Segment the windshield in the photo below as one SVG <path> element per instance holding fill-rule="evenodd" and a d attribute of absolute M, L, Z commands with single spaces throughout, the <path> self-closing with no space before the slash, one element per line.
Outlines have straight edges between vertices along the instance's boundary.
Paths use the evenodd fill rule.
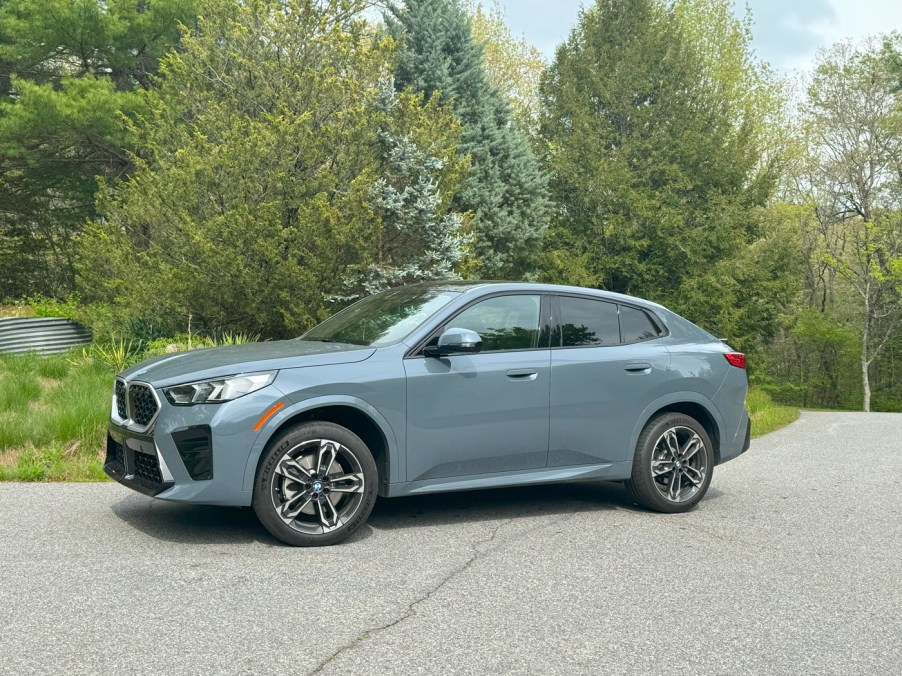
<path fill-rule="evenodd" d="M 357 345 L 377 347 L 392 344 L 403 339 L 439 309 L 458 296 L 460 292 L 428 287 L 402 287 L 382 292 L 360 301 L 341 311 L 301 336 L 301 340 L 349 343 Z"/>

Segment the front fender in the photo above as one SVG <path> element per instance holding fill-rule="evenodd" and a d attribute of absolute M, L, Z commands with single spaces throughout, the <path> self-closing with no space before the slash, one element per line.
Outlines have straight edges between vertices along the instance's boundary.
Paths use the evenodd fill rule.
<path fill-rule="evenodd" d="M 673 404 L 690 402 L 703 406 L 711 416 L 718 428 L 719 437 L 723 441 L 725 428 L 723 418 L 719 410 L 709 398 L 697 392 L 687 391 L 668 393 L 651 402 L 642 412 L 632 433 L 629 447 L 627 451 L 627 462 L 632 463 L 639 436 L 647 423 L 659 410 Z"/>
<path fill-rule="evenodd" d="M 329 396 L 315 397 L 291 404 L 281 409 L 266 422 L 253 444 L 246 465 L 243 484 L 243 491 L 252 491 L 257 465 L 262 452 L 273 436 L 286 421 L 301 413 L 325 406 L 347 406 L 357 409 L 371 418 L 380 429 L 386 440 L 387 446 L 389 473 L 389 483 L 397 481 L 395 477 L 399 467 L 398 448 L 397 438 L 390 424 L 379 411 L 363 399 L 346 395 L 331 395 Z"/>

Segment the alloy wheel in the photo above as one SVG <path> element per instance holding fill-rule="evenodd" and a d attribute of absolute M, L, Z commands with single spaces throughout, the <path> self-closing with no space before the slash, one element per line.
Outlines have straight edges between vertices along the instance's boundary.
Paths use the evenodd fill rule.
<path fill-rule="evenodd" d="M 704 484 L 707 471 L 707 454 L 704 449 L 704 442 L 698 433 L 688 427 L 682 426 L 673 426 L 665 431 L 656 441 L 651 458 L 651 471 L 654 484 L 661 496 L 672 503 L 681 503 L 692 499 Z"/>
<path fill-rule="evenodd" d="M 337 441 L 326 439 L 313 439 L 301 443 L 287 451 L 280 459 L 272 476 L 271 485 L 272 502 L 277 514 L 289 527 L 306 534 L 324 534 L 332 532 L 353 518 L 363 501 L 365 483 L 363 469 L 358 459 L 350 449 Z"/>

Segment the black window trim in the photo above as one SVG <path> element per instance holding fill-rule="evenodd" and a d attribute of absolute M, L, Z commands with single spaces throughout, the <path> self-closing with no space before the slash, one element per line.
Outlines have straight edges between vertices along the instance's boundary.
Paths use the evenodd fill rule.
<path fill-rule="evenodd" d="M 531 289 L 522 290 L 514 290 L 498 291 L 478 296 L 459 308 L 449 317 L 441 322 L 412 348 L 404 355 L 404 359 L 427 358 L 421 352 L 429 342 L 451 327 L 452 321 L 463 312 L 476 304 L 493 298 L 519 295 L 540 296 L 539 323 L 539 342 L 544 342 L 543 337 L 547 332 L 552 330 L 550 305 L 552 294 L 546 291 Z M 514 350 L 496 350 L 476 353 L 479 354 L 488 354 L 530 352 L 553 349 L 548 338 L 550 345 Z"/>
<path fill-rule="evenodd" d="M 551 350 L 562 349 L 608 348 L 639 344 L 668 337 L 670 332 L 665 323 L 651 309 L 627 302 L 623 302 L 618 299 L 614 299 L 587 294 L 571 293 L 553 293 L 553 302 L 554 325 L 558 338 L 558 345 L 551 345 Z M 561 313 L 559 299 L 564 297 L 576 298 L 609 303 L 617 306 L 618 328 L 620 339 L 616 345 L 608 344 L 562 346 L 562 334 Z M 620 307 L 627 307 L 645 313 L 650 319 L 653 324 L 659 331 L 659 335 L 639 341 L 623 342 L 622 325 L 620 319 Z"/>

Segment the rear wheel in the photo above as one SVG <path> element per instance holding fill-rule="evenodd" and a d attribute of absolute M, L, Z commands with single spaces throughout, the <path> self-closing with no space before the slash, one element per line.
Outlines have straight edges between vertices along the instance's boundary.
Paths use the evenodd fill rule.
<path fill-rule="evenodd" d="M 261 522 L 272 535 L 288 544 L 298 546 L 322 546 L 335 544 L 345 539 L 365 523 L 375 503 L 378 473 L 372 455 L 361 439 L 348 429 L 329 422 L 311 422 L 287 430 L 272 443 L 262 459 L 256 476 L 253 503 L 254 510 Z"/>
<path fill-rule="evenodd" d="M 709 437 L 703 426 L 690 416 L 678 413 L 665 413 L 652 418 L 643 430 L 637 443 L 631 477 L 627 485 L 636 501 L 642 506 L 655 511 L 671 513 L 684 512 L 693 508 L 704 496 L 710 484 L 714 462 L 713 448 Z"/>

